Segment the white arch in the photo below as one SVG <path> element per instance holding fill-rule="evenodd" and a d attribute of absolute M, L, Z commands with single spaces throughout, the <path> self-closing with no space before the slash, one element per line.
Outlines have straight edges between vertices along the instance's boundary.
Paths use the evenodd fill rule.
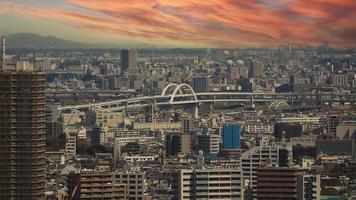
<path fill-rule="evenodd" d="M 278 103 L 274 109 L 275 110 L 279 109 L 277 108 L 282 104 L 286 104 L 287 105 L 289 104 L 284 101 L 280 101 L 282 102 L 278 102 Z"/>
<path fill-rule="evenodd" d="M 184 87 L 188 88 L 192 94 L 194 99 L 194 102 L 198 102 L 197 96 L 193 89 L 190 85 L 186 84 L 181 84 L 177 86 L 174 91 L 170 99 L 170 103 L 173 103 L 174 99 L 177 94 L 177 92 L 181 91 L 180 92 L 181 95 L 182 93 L 182 92 L 181 88 Z"/>
<path fill-rule="evenodd" d="M 163 90 L 161 94 L 162 96 L 166 95 L 168 94 L 166 94 L 169 89 L 173 87 L 174 89 L 178 87 L 178 85 L 174 83 L 171 83 L 167 85 Z M 182 93 L 182 92 L 179 88 L 179 92 Z"/>
<path fill-rule="evenodd" d="M 274 107 L 274 105 L 276 102 L 275 101 L 273 102 L 269 105 L 268 110 L 270 110 L 273 105 Z"/>
<path fill-rule="evenodd" d="M 268 110 L 273 109 L 273 110 L 277 110 L 278 108 L 281 104 L 285 104 L 288 105 L 288 103 L 284 101 L 277 101 L 273 102 L 273 103 L 269 105 Z"/>

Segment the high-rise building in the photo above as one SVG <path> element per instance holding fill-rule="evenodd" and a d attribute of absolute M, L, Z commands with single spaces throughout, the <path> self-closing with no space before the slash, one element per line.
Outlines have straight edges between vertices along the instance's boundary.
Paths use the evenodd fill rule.
<path fill-rule="evenodd" d="M 121 57 L 121 72 L 127 71 L 130 74 L 135 75 L 137 67 L 137 49 L 125 49 L 120 51 Z"/>
<path fill-rule="evenodd" d="M 170 135 L 166 135 L 166 156 L 172 156 L 180 154 L 187 154 L 191 152 L 191 136 L 188 134 L 168 134 Z"/>
<path fill-rule="evenodd" d="M 131 200 L 142 200 L 144 199 L 145 185 L 145 174 L 144 172 L 130 171 L 124 171 L 126 172 L 120 171 L 115 174 L 117 180 L 121 183 L 127 184 L 128 192 L 128 199 Z"/>
<path fill-rule="evenodd" d="M 6 52 L 5 52 L 6 50 L 5 37 L 2 37 L 2 48 L 1 61 L 0 70 L 4 70 L 6 68 L 5 64 L 5 60 Z"/>
<path fill-rule="evenodd" d="M 320 174 L 312 173 L 307 173 L 305 172 L 303 176 L 303 190 L 304 194 L 303 195 L 305 200 L 320 200 L 321 191 L 320 184 Z"/>
<path fill-rule="evenodd" d="M 282 200 L 287 199 L 303 200 L 303 173 L 300 169 L 296 168 L 280 167 L 260 167 L 257 171 L 257 200 L 263 200 L 278 199 Z"/>
<path fill-rule="evenodd" d="M 91 171 L 86 172 L 82 170 L 80 180 L 80 199 L 117 199 L 128 200 L 128 189 L 127 184 L 118 181 L 114 173 L 109 172 Z"/>
<path fill-rule="evenodd" d="M 247 195 L 251 197 L 246 199 L 256 199 L 257 197 L 257 169 L 261 164 L 265 163 L 269 163 L 269 165 L 274 166 L 278 166 L 279 162 L 279 148 L 276 146 L 266 145 L 262 142 L 261 141 L 259 146 L 256 146 L 245 152 L 241 155 L 241 163 L 243 172 L 244 184 L 244 185 L 248 185 L 248 191 L 245 190 L 245 193 L 251 193 Z"/>
<path fill-rule="evenodd" d="M 119 138 L 115 138 L 114 142 L 113 151 L 113 165 L 115 170 L 117 167 L 117 163 L 120 159 L 121 157 L 121 147 L 122 143 L 121 145 L 120 140 Z"/>
<path fill-rule="evenodd" d="M 344 87 L 348 86 L 349 82 L 348 78 L 348 74 L 346 73 L 335 73 L 333 74 L 332 75 L 332 82 L 333 86 L 340 87 Z"/>
<path fill-rule="evenodd" d="M 251 78 L 258 77 L 262 77 L 264 73 L 264 65 L 262 61 L 257 61 L 253 63 L 252 62 L 251 69 Z"/>
<path fill-rule="evenodd" d="M 190 133 L 194 131 L 195 130 L 196 130 L 197 125 L 196 121 L 195 121 L 192 119 L 183 119 L 182 122 L 182 129 L 183 133 Z"/>
<path fill-rule="evenodd" d="M 26 72 L 2 71 L 0 74 L 0 199 L 44 199 L 45 175 L 45 95 L 44 74 L 37 72 Z"/>
<path fill-rule="evenodd" d="M 108 138 L 109 138 L 111 134 L 112 136 L 112 132 L 109 131 L 108 127 L 107 127 L 103 125 L 99 126 L 93 128 L 92 133 L 92 145 L 102 145 L 108 142 Z"/>
<path fill-rule="evenodd" d="M 223 148 L 226 149 L 236 149 L 240 148 L 240 135 L 241 129 L 240 125 L 224 125 L 223 128 Z"/>
<path fill-rule="evenodd" d="M 193 90 L 196 92 L 208 92 L 209 90 L 209 79 L 206 77 L 197 77 L 193 78 Z"/>
<path fill-rule="evenodd" d="M 242 177 L 241 170 L 232 168 L 227 169 L 223 168 L 213 168 L 209 169 L 208 168 L 204 169 L 182 169 L 177 172 L 176 191 L 175 198 L 173 199 L 188 200 L 193 199 L 197 200 L 210 199 L 232 199 L 237 200 L 242 199 Z"/>
<path fill-rule="evenodd" d="M 74 156 L 76 155 L 77 139 L 77 133 L 69 133 L 67 136 L 67 141 L 65 145 L 65 154 L 68 156 Z"/>
<path fill-rule="evenodd" d="M 198 149 L 203 151 L 204 153 L 205 158 L 214 157 L 219 153 L 220 136 L 216 134 L 203 134 L 198 136 Z"/>
<path fill-rule="evenodd" d="M 336 129 L 338 125 L 342 123 L 342 118 L 341 114 L 334 112 L 336 113 L 329 113 L 327 121 L 327 128 L 328 134 L 330 134 L 332 136 L 336 136 Z"/>
<path fill-rule="evenodd" d="M 295 167 L 278 167 L 262 166 L 258 168 L 257 175 L 257 200 L 272 199 L 279 199 L 312 200 L 320 200 L 320 174 L 318 174 L 307 172 L 303 172 L 302 169 Z"/>
<path fill-rule="evenodd" d="M 230 76 L 230 80 L 232 81 L 236 80 L 240 78 L 239 69 L 237 66 L 232 66 L 234 67 L 231 67 L 230 75 L 228 76 Z"/>

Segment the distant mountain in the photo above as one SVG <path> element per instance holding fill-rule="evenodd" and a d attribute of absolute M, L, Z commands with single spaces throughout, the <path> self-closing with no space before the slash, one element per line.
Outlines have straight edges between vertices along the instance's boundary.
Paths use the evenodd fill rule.
<path fill-rule="evenodd" d="M 150 48 L 165 47 L 163 46 L 158 46 L 146 43 L 116 42 L 114 41 L 110 43 L 83 43 L 72 41 L 66 40 L 59 38 L 51 36 L 43 36 L 31 33 L 17 33 L 5 36 L 6 38 L 6 44 L 7 48 L 17 48 L 40 49 L 63 49 L 86 48 Z"/>
<path fill-rule="evenodd" d="M 88 45 L 77 42 L 70 41 L 50 36 L 42 36 L 30 33 L 18 33 L 14 34 L 8 35 L 6 37 L 6 44 L 8 48 L 38 48 L 36 49 L 45 48 L 58 48 L 69 49 L 75 48 L 88 47 Z"/>

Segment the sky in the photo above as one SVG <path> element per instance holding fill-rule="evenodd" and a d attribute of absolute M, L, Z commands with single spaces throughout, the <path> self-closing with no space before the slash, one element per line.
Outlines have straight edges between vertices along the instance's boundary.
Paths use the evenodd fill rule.
<path fill-rule="evenodd" d="M 291 41 L 293 45 L 305 45 L 316 46 L 324 42 L 334 47 L 356 47 L 356 0 L 0 0 L 0 33 L 5 35 L 20 32 L 29 32 L 45 36 L 50 35 L 70 40 L 88 43 L 142 43 L 149 44 L 159 47 L 218 47 L 222 48 L 241 47 L 274 47 L 287 44 Z"/>

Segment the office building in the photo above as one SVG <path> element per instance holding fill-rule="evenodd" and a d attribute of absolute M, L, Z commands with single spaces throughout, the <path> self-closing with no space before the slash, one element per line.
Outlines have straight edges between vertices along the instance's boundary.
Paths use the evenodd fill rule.
<path fill-rule="evenodd" d="M 329 135 L 331 136 L 335 136 L 336 134 L 336 129 L 338 125 L 342 123 L 342 119 L 341 114 L 334 112 L 330 113 L 329 114 L 327 120 L 327 130 Z"/>
<path fill-rule="evenodd" d="M 264 65 L 262 61 L 257 61 L 253 63 L 252 62 L 251 71 L 251 78 L 262 77 L 264 74 Z"/>
<path fill-rule="evenodd" d="M 203 134 L 198 136 L 198 149 L 203 151 L 204 153 L 204 157 L 208 159 L 208 158 L 213 157 L 211 158 L 216 157 L 216 156 L 219 152 L 220 140 L 220 136 L 216 134 Z"/>
<path fill-rule="evenodd" d="M 115 174 L 116 179 L 118 182 L 126 184 L 128 189 L 128 200 L 142 200 L 144 199 L 145 185 L 145 176 L 144 172 L 130 171 L 120 171 Z"/>
<path fill-rule="evenodd" d="M 45 95 L 44 74 L 36 72 L 22 72 L 2 71 L 0 74 L 0 137 L 1 141 L 0 146 L 0 199 L 44 199 L 45 175 L 45 106 Z"/>
<path fill-rule="evenodd" d="M 89 126 L 94 124 L 98 126 L 101 124 L 106 126 L 109 128 L 117 128 L 119 123 L 121 123 L 123 122 L 123 118 L 122 113 L 115 112 L 111 112 L 106 109 L 104 109 L 100 107 L 93 107 L 91 108 L 86 113 L 86 117 L 85 117 L 87 125 L 89 125 Z"/>
<path fill-rule="evenodd" d="M 76 155 L 77 139 L 77 134 L 75 133 L 69 133 L 67 136 L 67 141 L 65 145 L 65 152 L 66 156 L 74 156 Z"/>
<path fill-rule="evenodd" d="M 349 85 L 348 74 L 346 73 L 335 73 L 331 75 L 332 81 L 333 86 L 340 87 L 345 87 Z"/>
<path fill-rule="evenodd" d="M 226 149 L 236 149 L 240 148 L 240 139 L 241 129 L 240 125 L 224 125 L 223 128 L 223 148 Z"/>
<path fill-rule="evenodd" d="M 196 129 L 197 125 L 196 121 L 195 121 L 192 119 L 183 119 L 182 122 L 182 129 L 184 133 L 189 133 L 193 132 Z"/>
<path fill-rule="evenodd" d="M 311 173 L 307 172 L 304 172 L 303 179 L 303 193 L 304 200 L 320 200 L 321 190 L 320 182 L 321 178 L 320 179 L 320 174 Z"/>
<path fill-rule="evenodd" d="M 121 72 L 127 72 L 132 75 L 135 75 L 137 68 L 137 49 L 125 49 L 120 51 L 121 57 Z"/>
<path fill-rule="evenodd" d="M 247 198 L 249 199 L 256 199 L 257 197 L 257 171 L 258 167 L 264 163 L 267 163 L 272 166 L 278 166 L 279 162 L 279 148 L 276 146 L 266 145 L 261 142 L 259 146 L 256 146 L 245 152 L 241 154 L 241 164 L 243 172 L 244 183 L 245 187 L 247 184 L 247 191 L 245 190 L 246 195 L 252 198 Z"/>
<path fill-rule="evenodd" d="M 63 134 L 63 124 L 60 122 L 46 122 L 45 127 L 46 125 L 46 139 L 54 139 L 58 137 L 56 136 Z"/>
<path fill-rule="evenodd" d="M 117 167 L 117 163 L 121 158 L 121 145 L 122 145 L 119 138 L 115 138 L 114 140 L 113 153 L 113 166 L 115 170 Z"/>
<path fill-rule="evenodd" d="M 315 141 L 316 151 L 317 155 L 322 155 L 320 154 L 327 155 L 348 155 L 355 159 L 356 157 L 356 145 L 354 140 L 348 139 L 337 140 L 327 139 L 319 139 Z"/>
<path fill-rule="evenodd" d="M 180 154 L 187 154 L 191 152 L 191 136 L 188 134 L 169 134 L 167 135 L 166 136 L 166 156 L 174 156 Z"/>
<path fill-rule="evenodd" d="M 111 172 L 93 171 L 82 171 L 80 178 L 80 200 L 89 199 L 97 199 L 110 200 L 114 199 L 119 200 L 128 200 L 128 189 L 127 184 L 120 182 L 116 179 L 115 174 Z"/>
<path fill-rule="evenodd" d="M 230 199 L 238 200 L 242 199 L 242 178 L 241 169 L 231 168 L 227 169 L 223 168 L 208 168 L 204 169 L 184 169 L 178 170 L 177 174 L 176 189 L 175 199 L 185 200 L 196 199 L 194 200 L 217 199 Z"/>
<path fill-rule="evenodd" d="M 268 200 L 272 199 L 287 200 L 293 199 L 298 200 L 303 200 L 303 173 L 300 169 L 296 168 L 280 167 L 259 167 L 257 171 L 257 200 Z"/>
<path fill-rule="evenodd" d="M 206 77 L 197 77 L 193 78 L 193 85 L 192 87 L 193 89 L 196 93 L 201 92 L 209 92 L 209 79 Z"/>
<path fill-rule="evenodd" d="M 113 138 L 113 133 L 107 128 L 109 127 L 104 126 L 100 126 L 98 127 L 94 127 L 92 131 L 92 145 L 102 145 L 108 142 L 108 138 Z"/>
<path fill-rule="evenodd" d="M 240 78 L 239 69 L 237 66 L 233 66 L 232 68 L 231 66 L 231 70 L 229 75 L 230 77 L 230 81 L 234 81 Z"/>
<path fill-rule="evenodd" d="M 300 169 L 296 167 L 278 167 L 262 166 L 258 168 L 257 175 L 257 200 L 272 199 L 279 199 L 312 200 L 320 200 L 320 174 L 317 174 L 308 172 L 304 172 Z"/>

